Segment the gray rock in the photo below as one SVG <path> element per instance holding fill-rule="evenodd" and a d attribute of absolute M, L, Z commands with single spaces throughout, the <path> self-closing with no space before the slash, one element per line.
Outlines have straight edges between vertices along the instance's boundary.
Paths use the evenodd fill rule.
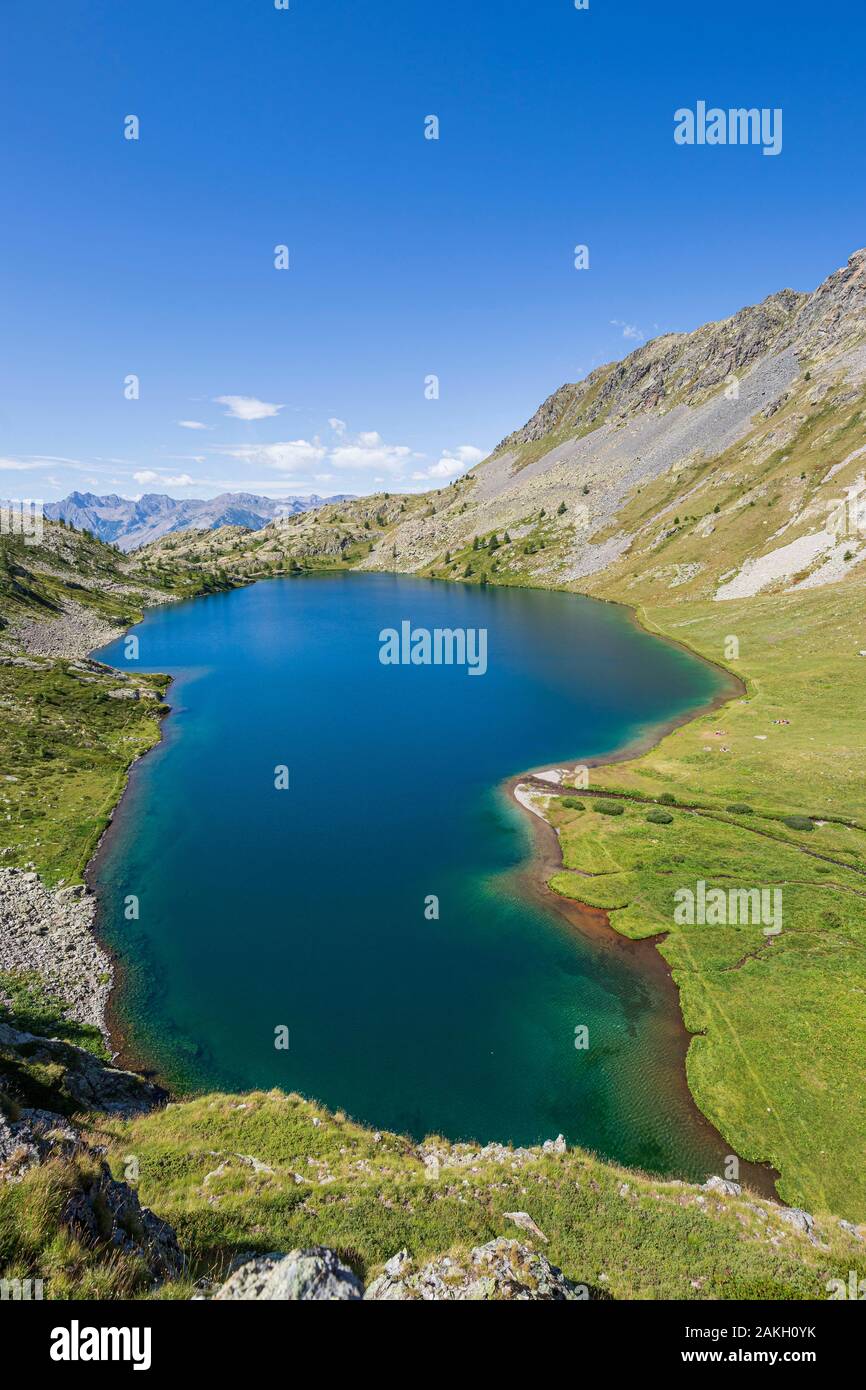
<path fill-rule="evenodd" d="M 87 1051 L 59 1040 L 38 1037 L 0 1022 L 0 1051 L 13 1061 L 18 1059 L 29 1068 L 35 1065 L 50 1069 L 55 1078 L 52 1083 L 52 1103 L 59 1111 L 70 1113 L 82 1110 L 97 1110 L 127 1116 L 144 1113 L 159 1106 L 167 1097 L 167 1093 L 138 1075 L 109 1066 Z"/>
<path fill-rule="evenodd" d="M 81 1176 L 80 1185 L 65 1202 L 60 1220 L 86 1243 L 95 1246 L 107 1246 L 122 1254 L 137 1257 L 144 1261 L 152 1277 L 161 1278 L 178 1274 L 183 1268 L 184 1260 L 173 1228 L 141 1204 L 136 1193 L 127 1183 L 114 1180 L 104 1162 L 96 1176 Z"/>
<path fill-rule="evenodd" d="M 548 1238 L 540 1229 L 528 1213 L 524 1211 L 504 1212 L 503 1214 L 506 1218 L 522 1229 L 546 1242 Z"/>
<path fill-rule="evenodd" d="M 712 1175 L 705 1183 L 701 1185 L 703 1191 L 711 1191 L 726 1195 L 738 1196 L 742 1193 L 742 1189 L 741 1185 L 733 1181 L 724 1179 L 716 1175 Z"/>
<path fill-rule="evenodd" d="M 844 1219 L 839 1219 L 839 1226 L 856 1240 L 862 1243 L 863 1239 L 856 1225 Z"/>
<path fill-rule="evenodd" d="M 0 1181 L 19 1181 L 29 1169 L 40 1164 L 48 1158 L 71 1155 L 80 1143 L 80 1133 L 63 1117 L 48 1111 L 37 1109 L 22 1109 L 14 1121 L 0 1112 Z"/>
<path fill-rule="evenodd" d="M 345 1301 L 362 1299 L 364 1287 L 354 1272 L 341 1262 L 333 1251 L 321 1246 L 306 1249 L 298 1249 L 287 1254 L 273 1253 L 255 1258 L 243 1264 L 223 1285 L 213 1297 L 217 1300 Z"/>
<path fill-rule="evenodd" d="M 506 1301 L 578 1301 L 588 1298 L 587 1287 L 574 1284 L 543 1256 L 532 1251 L 517 1241 L 500 1237 L 472 1250 L 465 1256 L 446 1256 L 416 1268 L 404 1249 L 386 1263 L 384 1273 L 368 1287 L 365 1298 L 371 1301 Z"/>
<path fill-rule="evenodd" d="M 788 1208 L 782 1208 L 779 1212 L 779 1219 L 806 1234 L 811 1234 L 814 1226 L 814 1219 L 812 1215 L 802 1209 Z"/>
<path fill-rule="evenodd" d="M 106 1037 L 105 1012 L 113 975 L 111 960 L 94 937 L 95 899 L 81 884 L 49 889 L 42 884 L 37 874 L 13 868 L 0 869 L 0 970 L 16 973 L 36 973 L 44 983 L 49 993 L 63 1001 L 67 1018 L 99 1028 Z"/>

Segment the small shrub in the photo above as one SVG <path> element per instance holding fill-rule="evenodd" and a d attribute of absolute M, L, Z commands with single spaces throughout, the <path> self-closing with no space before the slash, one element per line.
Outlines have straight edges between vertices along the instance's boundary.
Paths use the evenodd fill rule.
<path fill-rule="evenodd" d="M 753 814 L 753 809 L 751 806 L 744 803 L 734 803 L 727 806 L 726 809 L 728 813 L 737 815 L 744 814 Z"/>
<path fill-rule="evenodd" d="M 561 805 L 566 808 L 573 810 L 582 811 L 585 809 L 583 802 L 576 798 L 571 796 L 566 796 L 561 799 Z"/>
<path fill-rule="evenodd" d="M 811 831 L 815 828 L 812 820 L 809 816 L 795 814 L 784 817 L 783 822 L 786 826 L 792 829 L 802 831 Z"/>
<path fill-rule="evenodd" d="M 658 808 L 656 808 L 647 813 L 646 819 L 649 823 L 662 825 L 673 823 L 673 817 L 667 812 Z"/>
<path fill-rule="evenodd" d="M 617 816 L 624 814 L 624 806 L 618 802 L 614 801 L 599 801 L 594 803 L 594 809 L 602 814 L 610 816 Z"/>
<path fill-rule="evenodd" d="M 676 798 L 671 793 L 665 792 L 658 797 L 659 804 L 664 805 L 676 805 Z"/>

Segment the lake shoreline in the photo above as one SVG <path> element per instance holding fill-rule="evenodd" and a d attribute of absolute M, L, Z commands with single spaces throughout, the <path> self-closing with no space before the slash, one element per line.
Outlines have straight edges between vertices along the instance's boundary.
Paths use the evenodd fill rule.
<path fill-rule="evenodd" d="M 549 879 L 563 867 L 558 837 L 552 826 L 537 815 L 529 815 L 534 825 L 532 855 L 519 873 L 524 891 L 546 911 L 568 921 L 569 927 L 639 959 L 641 974 L 652 981 L 666 1013 L 676 1020 L 678 1065 L 676 1081 L 687 1097 L 697 1125 L 717 1138 L 720 1156 L 730 1148 L 699 1109 L 688 1087 L 685 1060 L 691 1040 L 679 1006 L 679 995 L 663 957 L 656 948 L 661 936 L 634 942 L 615 931 L 604 912 L 562 898 L 549 887 Z M 638 737 L 605 754 L 587 760 L 586 766 L 601 766 L 634 758 L 656 745 L 673 730 L 724 705 L 747 689 L 739 677 L 643 622 L 639 611 L 618 602 L 615 606 L 626 611 L 634 626 L 666 643 L 678 647 L 725 676 L 725 686 L 711 700 L 658 724 L 647 727 Z M 129 1035 L 119 1007 L 126 968 L 120 954 L 108 944 L 100 927 L 99 895 L 94 893 L 97 904 L 93 932 L 102 949 L 111 955 L 113 980 L 105 1005 L 105 1027 L 116 1063 L 166 1084 L 165 1080 Z M 110 832 L 125 814 L 134 814 L 135 773 L 144 758 L 138 758 L 130 765 L 120 797 L 113 808 L 84 874 L 89 891 L 93 893 L 98 866 Z M 751 1187 L 765 1195 L 776 1197 L 771 1170 L 741 1161 Z M 533 772 L 506 779 L 504 785 L 513 800 L 515 787 L 535 777 Z M 174 707 L 161 722 L 161 736 L 154 749 L 165 743 L 167 721 Z M 172 1082 L 168 1090 L 181 1096 L 196 1094 L 195 1089 L 180 1089 Z M 534 790 L 554 792 L 552 784 L 535 783 Z"/>
<path fill-rule="evenodd" d="M 666 1007 L 673 1006 L 678 1024 L 676 1040 L 680 1056 L 678 1078 L 696 1122 L 716 1138 L 723 1156 L 732 1148 L 700 1108 L 688 1084 L 686 1060 L 693 1036 L 686 1027 L 673 974 L 658 948 L 667 933 L 636 939 L 617 932 L 606 911 L 558 894 L 549 885 L 554 875 L 565 870 L 559 836 L 546 817 L 518 794 L 520 787 L 536 795 L 570 794 L 574 789 L 563 787 L 552 777 L 568 769 L 548 766 L 505 779 L 501 790 L 522 810 L 530 826 L 535 850 L 521 877 L 526 895 L 566 920 L 570 928 L 602 942 L 607 949 L 617 947 L 638 960 L 645 976 L 653 980 Z M 727 668 L 712 662 L 683 643 L 652 627 L 639 610 L 617 603 L 640 629 L 686 651 L 726 677 L 729 688 L 719 690 L 712 699 L 699 706 L 644 730 L 641 734 L 611 752 L 576 763 L 589 769 L 630 761 L 658 746 L 669 734 L 747 694 L 746 682 Z M 746 1160 L 737 1155 L 745 1183 L 763 1196 L 780 1201 L 775 1185 L 781 1175 L 771 1166 Z"/>

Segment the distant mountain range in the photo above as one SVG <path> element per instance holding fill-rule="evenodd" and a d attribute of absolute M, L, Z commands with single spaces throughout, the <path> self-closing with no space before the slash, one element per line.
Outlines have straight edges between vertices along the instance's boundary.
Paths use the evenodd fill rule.
<path fill-rule="evenodd" d="M 130 551 L 175 531 L 194 529 L 213 529 L 224 526 L 242 526 L 252 530 L 259 530 L 277 517 L 305 511 L 329 503 L 354 500 L 351 496 L 342 494 L 324 498 L 314 494 L 308 497 L 294 496 L 277 499 L 246 493 L 225 493 L 211 499 L 177 499 L 161 494 L 145 494 L 136 501 L 112 494 L 103 496 L 75 491 L 60 501 L 45 505 L 45 515 L 51 520 L 62 520 L 76 529 L 87 530 L 104 542 L 117 545 L 122 551 Z"/>

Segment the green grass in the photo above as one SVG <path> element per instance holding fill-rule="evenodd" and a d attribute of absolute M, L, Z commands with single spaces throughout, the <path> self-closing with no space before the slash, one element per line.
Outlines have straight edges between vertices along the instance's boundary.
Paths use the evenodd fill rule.
<path fill-rule="evenodd" d="M 0 664 L 0 827 L 3 831 L 0 867 L 33 863 L 48 884 L 79 881 L 123 789 L 129 766 L 159 740 L 168 677 L 136 675 L 134 683 L 156 697 L 137 701 L 112 699 L 108 693 L 126 680 L 106 669 L 102 675 L 70 669 L 69 661 L 44 661 L 39 669 Z M 50 623 L 71 602 L 120 630 L 141 619 L 148 586 L 183 598 L 224 586 L 178 562 L 158 572 L 82 534 L 46 522 L 44 544 L 30 547 L 17 537 L 0 537 L 0 630 L 22 620 Z"/>
<path fill-rule="evenodd" d="M 95 1160 L 79 1157 L 65 1161 L 51 1161 L 27 1172 L 20 1182 L 0 1182 L 0 1270 L 4 1279 L 42 1279 L 46 1300 L 84 1299 L 93 1300 L 128 1298 L 147 1295 L 152 1281 L 141 1259 L 117 1253 L 106 1240 L 92 1245 L 76 1238 L 62 1222 L 64 1206 L 80 1187 L 87 1187 L 99 1173 Z M 177 1289 L 190 1296 L 190 1287 L 178 1284 Z"/>
<path fill-rule="evenodd" d="M 609 910 L 612 926 L 631 937 L 667 933 L 661 951 L 672 967 L 687 1028 L 694 1034 L 687 1061 L 688 1083 L 701 1108 L 743 1157 L 769 1161 L 781 1171 L 780 1194 L 793 1204 L 831 1208 L 853 1219 L 866 1218 L 866 1176 L 862 1163 L 866 1116 L 863 1086 L 851 1060 L 866 1055 L 866 838 L 863 828 L 863 781 L 866 740 L 866 631 L 863 581 L 852 579 L 842 586 L 737 603 L 652 607 L 643 615 L 649 628 L 675 636 L 709 658 L 721 659 L 727 634 L 740 636 L 740 660 L 729 664 L 747 679 L 747 695 L 676 730 L 640 758 L 592 770 L 592 790 L 631 799 L 617 821 L 590 813 L 561 823 L 565 870 L 552 881 L 557 892 Z M 675 926 L 673 892 L 700 879 L 722 886 L 782 887 L 785 923 L 781 937 L 768 941 L 759 927 Z M 647 802 L 664 800 L 675 821 L 667 828 L 646 822 Z M 798 829 L 795 816 L 807 816 L 815 829 Z M 562 813 L 553 801 L 549 819 L 558 824 Z"/>
<path fill-rule="evenodd" d="M 64 1001 L 48 991 L 40 977 L 34 972 L 18 972 L 0 971 L 0 1020 L 20 1030 L 44 1037 L 57 1038 L 91 1052 L 102 1060 L 108 1061 L 109 1057 L 102 1034 L 98 1028 L 68 1018 L 68 1009 Z"/>
<path fill-rule="evenodd" d="M 503 1213 L 526 1209 L 550 1240 L 543 1253 L 597 1295 L 621 1298 L 671 1297 L 822 1298 L 826 1280 L 866 1261 L 861 1249 L 829 1219 L 821 1228 L 830 1249 L 820 1252 L 778 1220 L 777 1209 L 756 1199 L 701 1198 L 693 1186 L 664 1183 L 600 1161 L 583 1151 L 541 1157 L 514 1171 L 510 1161 L 441 1169 L 431 1181 L 414 1146 L 398 1135 L 375 1133 L 296 1096 L 274 1091 L 236 1096 L 210 1095 L 125 1124 L 109 1121 L 99 1132 L 110 1143 L 117 1176 L 132 1153 L 140 1164 L 139 1197 L 173 1225 L 191 1259 L 190 1275 L 222 1275 L 233 1252 L 283 1250 L 319 1241 L 342 1252 L 364 1277 L 403 1246 L 420 1259 L 518 1232 Z M 256 1171 L 238 1155 L 252 1156 L 272 1171 Z"/>
<path fill-rule="evenodd" d="M 85 1248 L 61 1223 L 63 1205 L 76 1188 L 92 1181 L 97 1165 L 84 1157 L 32 1169 L 20 1183 L 0 1184 L 0 1265 L 6 1278 L 43 1278 L 46 1298 L 188 1298 L 198 1278 L 223 1279 L 233 1256 L 323 1243 L 336 1250 L 367 1280 L 404 1245 L 418 1260 L 460 1250 L 504 1234 L 532 1244 L 597 1298 L 816 1299 L 827 1297 L 827 1280 L 866 1273 L 865 1250 L 830 1217 L 816 1212 L 817 1247 L 780 1220 L 778 1208 L 746 1191 L 741 1198 L 703 1194 L 688 1184 L 667 1183 L 598 1160 L 584 1151 L 535 1156 L 515 1167 L 513 1158 L 442 1167 L 431 1179 L 416 1148 L 400 1136 L 374 1132 L 297 1096 L 275 1092 L 205 1096 L 132 1121 L 98 1117 L 88 1137 L 106 1146 L 115 1177 L 126 1180 L 132 1156 L 141 1175 L 135 1185 L 141 1201 L 174 1226 L 189 1263 L 182 1277 L 153 1290 L 139 1260 L 117 1255 L 105 1241 Z M 526 1209 L 549 1240 L 545 1244 L 518 1231 L 504 1213 Z M 466 1150 L 437 1141 L 440 1151 L 457 1154 Z"/>
<path fill-rule="evenodd" d="M 108 673 L 96 683 L 85 682 L 62 661 L 37 670 L 0 666 L 0 708 L 3 714 L 3 737 L 0 746 L 0 812 L 4 849 L 0 865 L 11 866 L 33 863 L 48 884 L 79 881 L 121 793 L 130 764 L 160 740 L 160 715 L 166 711 L 160 697 L 168 685 L 165 677 L 140 676 L 135 682 L 158 693 L 155 701 L 112 700 L 107 692 L 118 687 L 120 678 Z"/>

